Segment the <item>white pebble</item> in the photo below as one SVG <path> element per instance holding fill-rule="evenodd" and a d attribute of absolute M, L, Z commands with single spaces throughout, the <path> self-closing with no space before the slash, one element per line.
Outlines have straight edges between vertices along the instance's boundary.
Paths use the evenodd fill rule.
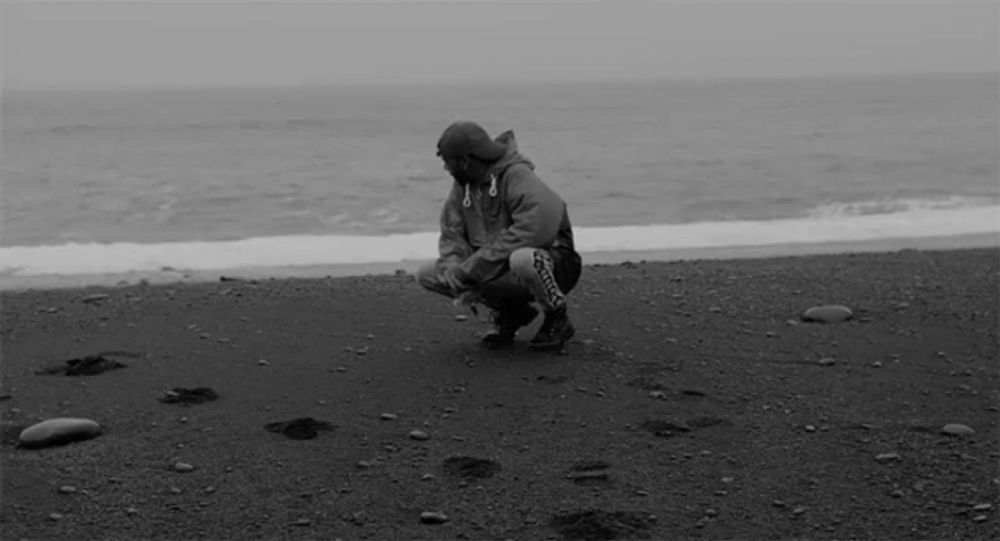
<path fill-rule="evenodd" d="M 970 435 L 976 433 L 972 428 L 962 424 L 954 423 L 950 423 L 942 427 L 942 432 L 946 434 L 955 435 Z"/>
<path fill-rule="evenodd" d="M 92 438 L 98 435 L 101 430 L 100 424 L 92 420 L 76 418 L 53 418 L 33 425 L 25 429 L 20 433 L 19 440 L 20 444 L 25 447 L 42 447 L 68 441 Z"/>

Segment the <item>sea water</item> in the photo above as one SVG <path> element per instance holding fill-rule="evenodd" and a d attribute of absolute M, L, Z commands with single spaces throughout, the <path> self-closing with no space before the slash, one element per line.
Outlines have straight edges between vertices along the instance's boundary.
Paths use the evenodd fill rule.
<path fill-rule="evenodd" d="M 434 258 L 440 206 L 451 182 L 435 154 L 436 137 L 454 119 L 475 119 L 495 134 L 510 128 L 540 177 L 567 201 L 580 252 L 856 241 L 1000 232 L 1000 129 L 997 74 L 811 79 L 495 85 L 8 91 L 0 99 L 3 159 L 0 163 L 0 272 L 9 275 L 118 273 L 169 268 L 197 270 L 388 262 Z"/>

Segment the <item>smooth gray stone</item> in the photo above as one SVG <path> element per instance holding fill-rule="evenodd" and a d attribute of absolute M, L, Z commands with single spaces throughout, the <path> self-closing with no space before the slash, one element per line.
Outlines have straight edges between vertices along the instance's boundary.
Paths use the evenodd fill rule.
<path fill-rule="evenodd" d="M 804 321 L 812 322 L 833 323 L 845 321 L 851 318 L 853 315 L 852 311 L 847 307 L 842 305 L 825 305 L 811 307 L 802 314 L 801 319 Z"/>
<path fill-rule="evenodd" d="M 88 439 L 97 436 L 101 431 L 101 426 L 93 420 L 78 418 L 52 418 L 23 429 L 19 437 L 19 442 L 22 447 L 31 448 L 37 448 L 64 444 L 70 442 Z"/>

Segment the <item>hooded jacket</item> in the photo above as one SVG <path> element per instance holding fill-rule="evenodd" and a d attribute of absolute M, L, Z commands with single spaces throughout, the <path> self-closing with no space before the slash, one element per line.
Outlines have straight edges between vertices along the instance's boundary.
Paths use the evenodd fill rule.
<path fill-rule="evenodd" d="M 565 202 L 534 173 L 534 163 L 519 153 L 513 132 L 509 130 L 496 137 L 497 142 L 508 147 L 507 153 L 490 168 L 489 175 L 495 181 L 496 193 L 491 195 L 491 184 L 465 188 L 455 182 L 444 204 L 440 217 L 439 251 L 441 260 L 459 264 L 460 279 L 475 286 L 496 279 L 509 269 L 509 256 L 519 248 L 562 248 L 575 249 L 572 227 Z"/>

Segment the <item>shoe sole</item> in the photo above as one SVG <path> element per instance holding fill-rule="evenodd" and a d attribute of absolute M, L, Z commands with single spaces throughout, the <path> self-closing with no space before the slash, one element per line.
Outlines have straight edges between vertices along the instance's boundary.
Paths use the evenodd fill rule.
<path fill-rule="evenodd" d="M 560 342 L 555 344 L 539 344 L 529 343 L 529 347 L 538 351 L 550 351 L 559 350 L 563 348 L 567 342 L 571 340 L 575 334 L 575 328 L 571 327 L 567 333 L 565 334 Z"/>

